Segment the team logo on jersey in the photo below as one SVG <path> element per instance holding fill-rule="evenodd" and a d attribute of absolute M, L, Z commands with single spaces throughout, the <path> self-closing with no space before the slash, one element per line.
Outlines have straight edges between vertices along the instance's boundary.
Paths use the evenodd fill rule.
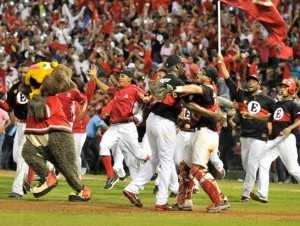
<path fill-rule="evenodd" d="M 260 112 L 261 108 L 260 104 L 256 101 L 253 101 L 249 102 L 247 106 L 248 112 L 252 114 L 256 114 Z"/>
<path fill-rule="evenodd" d="M 190 119 L 191 117 L 191 112 L 189 110 L 185 109 L 184 115 L 184 119 Z"/>
<path fill-rule="evenodd" d="M 277 108 L 274 113 L 273 116 L 274 120 L 279 120 L 283 118 L 284 114 L 284 112 L 282 108 Z"/>
<path fill-rule="evenodd" d="M 26 104 L 28 101 L 25 95 L 20 92 L 16 95 L 17 102 L 20 104 Z"/>

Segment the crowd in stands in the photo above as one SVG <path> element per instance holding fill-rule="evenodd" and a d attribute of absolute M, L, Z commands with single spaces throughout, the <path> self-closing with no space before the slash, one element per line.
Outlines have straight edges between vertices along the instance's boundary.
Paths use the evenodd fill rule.
<path fill-rule="evenodd" d="M 99 68 L 97 77 L 107 84 L 114 84 L 118 73 L 124 68 L 130 68 L 134 70 L 136 83 L 147 91 L 148 82 L 156 72 L 164 63 L 167 57 L 172 54 L 180 55 L 188 60 L 185 67 L 187 77 L 193 78 L 198 69 L 206 65 L 216 66 L 218 47 L 217 7 L 215 1 L 209 0 L 103 0 L 96 1 L 88 0 L 14 0 L 8 1 L 0 0 L 0 90 L 4 99 L 7 91 L 17 80 L 17 66 L 22 63 L 32 64 L 41 61 L 55 61 L 73 68 L 73 79 L 83 93 L 88 81 L 87 72 L 92 64 L 96 64 Z M 268 45 L 268 33 L 258 22 L 253 21 L 242 11 L 221 3 L 221 19 L 222 29 L 221 48 L 227 67 L 232 77 L 243 86 L 247 75 L 256 74 L 260 76 L 262 91 L 275 99 L 280 99 L 277 84 L 285 77 L 291 76 L 300 80 L 300 0 L 286 0 L 280 2 L 278 8 L 285 21 L 289 36 L 282 42 L 277 45 Z M 220 137 L 222 159 L 228 169 L 240 166 L 238 157 L 239 149 L 238 131 L 237 122 L 234 110 L 228 109 L 228 128 L 222 132 Z M 90 107 L 99 110 L 109 102 L 109 96 L 97 91 Z M 224 82 L 219 78 L 219 95 L 230 99 L 230 94 Z M 12 142 L 8 139 L 1 150 Z M 11 138 L 9 130 L 6 137 Z M 296 100 L 300 102 L 299 93 Z M 274 165 L 273 172 L 277 169 Z"/>

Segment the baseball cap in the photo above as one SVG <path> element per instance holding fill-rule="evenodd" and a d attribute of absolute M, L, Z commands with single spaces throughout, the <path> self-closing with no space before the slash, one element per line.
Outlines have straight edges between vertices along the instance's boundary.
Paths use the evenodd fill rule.
<path fill-rule="evenodd" d="M 171 67 L 177 64 L 178 63 L 187 63 L 187 60 L 184 58 L 179 57 L 181 56 L 175 55 L 172 55 L 168 56 L 168 57 L 165 64 L 166 67 Z"/>
<path fill-rule="evenodd" d="M 255 74 L 251 75 L 250 75 L 246 77 L 246 81 L 251 80 L 249 79 L 253 79 L 256 80 L 259 84 L 260 82 L 260 81 L 257 75 Z"/>
<path fill-rule="evenodd" d="M 134 78 L 134 74 L 132 70 L 128 69 L 123 69 L 120 73 L 120 74 L 124 74 L 129 77 L 133 79 Z"/>
<path fill-rule="evenodd" d="M 207 67 L 204 67 L 201 69 L 203 74 L 210 78 L 211 78 L 211 80 L 215 83 L 217 82 L 218 76 L 218 72 L 216 68 L 209 66 L 205 66 Z"/>

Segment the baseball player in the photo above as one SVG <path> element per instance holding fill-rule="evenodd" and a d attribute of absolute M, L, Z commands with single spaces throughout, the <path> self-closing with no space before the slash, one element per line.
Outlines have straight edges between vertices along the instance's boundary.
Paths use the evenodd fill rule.
<path fill-rule="evenodd" d="M 265 144 L 268 137 L 268 132 L 267 123 L 259 120 L 243 118 L 241 113 L 248 112 L 260 116 L 262 115 L 267 116 L 271 107 L 274 103 L 274 100 L 267 96 L 261 93 L 259 89 L 260 83 L 257 75 L 251 75 L 246 77 L 247 85 L 247 90 L 243 90 L 237 86 L 237 84 L 231 79 L 228 71 L 225 65 L 223 56 L 219 53 L 218 59 L 220 70 L 230 91 L 234 98 L 238 103 L 238 112 L 240 113 L 241 131 L 241 155 L 243 167 L 246 173 L 241 201 L 246 202 L 250 201 L 250 193 L 254 186 L 256 180 L 256 176 L 259 164 L 259 159 Z"/>
<path fill-rule="evenodd" d="M 17 164 L 16 175 L 12 187 L 12 191 L 9 197 L 14 198 L 22 197 L 24 195 L 23 188 L 23 183 L 28 171 L 28 166 L 25 162 L 21 154 L 21 153 L 25 139 L 24 132 L 26 124 L 25 123 L 27 116 L 28 111 L 27 106 L 28 101 L 26 97 L 22 93 L 17 90 L 23 78 L 26 74 L 29 69 L 29 66 L 25 64 L 20 64 L 18 68 L 18 72 L 19 82 L 12 86 L 7 94 L 7 98 L 5 102 L 1 102 L 0 107 L 9 112 L 13 111 L 14 115 L 17 119 L 17 123 L 16 124 L 17 128 L 14 140 L 13 151 L 13 159 Z"/>
<path fill-rule="evenodd" d="M 190 211 L 192 206 L 191 194 L 193 183 L 193 179 L 196 178 L 213 203 L 206 208 L 206 211 L 210 213 L 219 212 L 230 207 L 227 197 L 222 193 L 212 175 L 208 171 L 207 165 L 211 155 L 212 156 L 216 157 L 218 150 L 219 137 L 217 130 L 217 124 L 216 117 L 218 108 L 217 99 L 217 92 L 216 85 L 218 74 L 217 70 L 213 67 L 207 66 L 197 72 L 197 80 L 200 84 L 200 86 L 194 84 L 178 87 L 173 91 L 177 93 L 190 93 L 194 94 L 186 97 L 188 103 L 187 107 L 194 111 L 198 112 L 200 111 L 202 116 L 196 121 L 195 126 L 196 132 L 192 133 L 190 144 L 186 152 L 191 152 L 192 158 L 187 157 L 180 165 L 181 176 L 179 193 L 176 205 L 175 204 L 174 209 L 182 210 L 185 208 Z M 198 106 L 204 106 L 207 111 L 205 112 Z"/>
<path fill-rule="evenodd" d="M 150 110 L 150 114 L 147 119 L 146 124 L 146 132 L 150 145 L 152 153 L 150 160 L 142 167 L 136 179 L 132 180 L 130 184 L 123 190 L 123 194 L 137 207 L 142 207 L 142 204 L 138 197 L 139 190 L 143 188 L 145 184 L 149 181 L 159 165 L 162 166 L 159 175 L 159 180 L 158 191 L 156 197 L 155 211 L 161 211 L 172 210 L 172 207 L 167 203 L 168 197 L 168 187 L 170 182 L 171 170 L 174 165 L 173 157 L 174 157 L 176 133 L 176 126 L 177 118 L 180 112 L 180 109 L 178 105 L 180 99 L 169 93 L 165 97 L 160 100 L 154 99 L 154 103 Z M 184 82 L 177 76 L 182 76 L 184 73 L 184 59 L 183 59 L 176 55 L 170 55 L 167 59 L 165 65 L 168 71 L 167 75 L 160 79 L 160 83 L 163 85 L 177 86 L 184 85 Z"/>
<path fill-rule="evenodd" d="M 109 113 L 110 115 L 110 127 L 104 134 L 100 143 L 100 154 L 108 177 L 105 188 L 107 190 L 111 189 L 118 178 L 113 171 L 111 164 L 111 155 L 110 150 L 114 145 L 122 142 L 123 146 L 122 149 L 126 148 L 138 159 L 141 161 L 146 161 L 150 159 L 146 152 L 142 150 L 138 142 L 138 135 L 135 123 L 134 110 L 137 105 L 143 103 L 142 97 L 147 96 L 146 92 L 134 84 L 132 84 L 134 75 L 130 69 L 123 69 L 120 73 L 119 80 L 119 87 L 109 87 L 96 78 L 97 68 L 94 64 L 89 71 L 89 76 L 96 82 L 98 87 L 111 96 L 111 108 Z"/>
<path fill-rule="evenodd" d="M 298 156 L 296 144 L 296 138 L 299 134 L 300 118 L 300 105 L 293 100 L 293 96 L 297 91 L 295 80 L 291 78 L 287 79 L 284 79 L 280 85 L 280 93 L 282 96 L 282 100 L 277 102 L 273 105 L 271 110 L 272 114 L 270 118 L 272 122 L 272 132 L 269 140 L 265 146 L 259 162 L 259 173 L 258 188 L 257 195 L 251 192 L 250 195 L 253 200 L 264 203 L 268 203 L 269 173 L 271 163 L 279 156 L 289 173 L 300 183 L 300 167 L 298 163 Z M 250 118 L 267 119 L 262 117 L 260 118 L 256 115 L 245 113 L 243 117 Z"/>
<path fill-rule="evenodd" d="M 80 126 L 80 124 L 86 113 L 87 103 L 87 98 L 76 88 L 75 88 L 66 92 L 57 94 L 57 96 L 61 102 L 63 107 L 62 108 L 67 118 L 69 123 L 71 126 L 75 144 L 76 161 L 77 167 L 77 171 L 80 178 L 81 180 L 81 150 L 83 146 L 85 139 L 86 135 L 85 133 L 81 133 L 82 129 L 81 130 L 79 126 L 80 131 L 78 131 L 78 122 Z M 77 129 L 73 131 L 73 125 L 76 118 L 76 127 Z"/>

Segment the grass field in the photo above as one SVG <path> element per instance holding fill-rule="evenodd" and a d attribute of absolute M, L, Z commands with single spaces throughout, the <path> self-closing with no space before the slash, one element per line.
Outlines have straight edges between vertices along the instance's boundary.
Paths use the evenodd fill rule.
<path fill-rule="evenodd" d="M 112 190 L 106 191 L 103 188 L 105 184 L 105 176 L 101 175 L 87 175 L 83 177 L 83 182 L 91 188 L 93 195 L 89 203 L 71 203 L 67 201 L 68 195 L 71 191 L 64 178 L 60 178 L 58 187 L 45 196 L 36 200 L 31 194 L 27 195 L 20 199 L 9 199 L 8 196 L 10 192 L 14 176 L 14 171 L 0 171 L 0 226 L 5 225 L 82 225 L 104 225 L 111 226 L 118 225 L 123 226 L 164 225 L 168 226 L 183 225 L 181 226 L 192 225 L 194 226 L 203 225 L 207 226 L 212 225 L 220 226 L 268 225 L 277 226 L 288 225 L 300 225 L 300 186 L 297 184 L 281 184 L 271 183 L 270 192 L 269 203 L 263 204 L 253 201 L 246 203 L 240 202 L 242 182 L 225 180 L 218 181 L 221 189 L 228 197 L 231 203 L 231 208 L 220 213 L 211 214 L 205 213 L 205 207 L 211 202 L 203 191 L 193 197 L 194 205 L 194 210 L 190 212 L 177 212 L 173 211 L 165 212 L 158 212 L 154 211 L 155 197 L 152 193 L 153 182 L 150 182 L 140 194 L 140 198 L 144 205 L 144 208 L 137 208 L 131 204 L 122 194 L 123 188 L 129 183 L 130 179 L 124 182 L 118 182 Z M 175 199 L 169 198 L 169 204 L 175 202 Z"/>

